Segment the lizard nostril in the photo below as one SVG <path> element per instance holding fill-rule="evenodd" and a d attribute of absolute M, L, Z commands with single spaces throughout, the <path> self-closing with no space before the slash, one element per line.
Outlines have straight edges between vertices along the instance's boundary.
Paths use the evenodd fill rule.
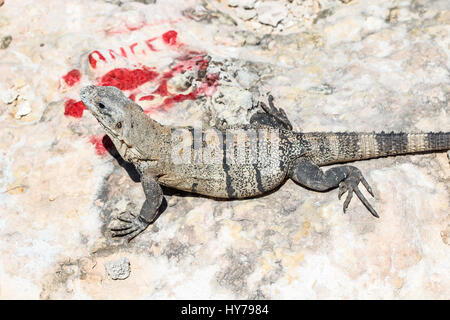
<path fill-rule="evenodd" d="M 105 107 L 105 105 L 101 103 L 98 104 L 98 105 L 100 109 L 104 109 Z"/>

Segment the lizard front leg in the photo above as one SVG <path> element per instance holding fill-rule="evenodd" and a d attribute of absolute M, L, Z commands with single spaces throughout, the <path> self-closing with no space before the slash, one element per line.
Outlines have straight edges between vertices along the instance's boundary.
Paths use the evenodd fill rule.
<path fill-rule="evenodd" d="M 276 108 L 273 102 L 274 99 L 272 95 L 269 94 L 268 99 L 269 106 L 268 106 L 262 102 L 258 102 L 260 106 L 263 111 L 259 111 L 252 116 L 249 123 L 259 125 L 268 126 L 276 128 L 281 128 L 287 130 L 292 130 L 293 128 L 285 112 L 282 108 Z"/>
<path fill-rule="evenodd" d="M 344 202 L 343 208 L 344 214 L 348 207 L 354 192 L 374 217 L 380 217 L 361 192 L 358 187 L 359 182 L 361 182 L 370 194 L 374 196 L 371 188 L 363 176 L 359 169 L 353 166 L 344 165 L 331 168 L 324 172 L 316 165 L 306 158 L 298 158 L 291 165 L 289 173 L 289 177 L 298 183 L 306 187 L 316 191 L 326 191 L 333 188 L 339 187 L 338 199 L 346 192 L 348 192 L 347 198 Z"/>
<path fill-rule="evenodd" d="M 112 236 L 115 237 L 126 237 L 130 241 L 139 234 L 146 229 L 148 225 L 154 222 L 157 215 L 163 199 L 162 189 L 156 180 L 150 174 L 143 174 L 141 177 L 141 181 L 146 198 L 138 216 L 132 215 L 132 218 L 126 216 L 122 214 L 117 218 L 120 223 L 111 228 Z"/>

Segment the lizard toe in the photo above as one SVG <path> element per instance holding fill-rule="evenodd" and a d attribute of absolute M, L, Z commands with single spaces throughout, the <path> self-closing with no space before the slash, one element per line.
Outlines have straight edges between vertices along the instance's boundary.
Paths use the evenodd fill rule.
<path fill-rule="evenodd" d="M 120 231 L 130 229 L 132 226 L 132 221 L 125 221 L 125 219 L 119 218 L 119 217 L 117 218 L 111 222 L 109 229 L 112 231 Z"/>
<path fill-rule="evenodd" d="M 122 213 L 117 217 L 117 221 L 118 220 L 122 222 L 128 223 L 132 223 L 132 218 L 130 218 L 130 216 L 134 218 L 135 217 L 130 214 Z"/>
<path fill-rule="evenodd" d="M 135 229 L 133 228 L 127 228 L 129 229 L 116 231 L 112 230 L 111 233 L 112 237 L 122 237 L 127 235 L 135 231 Z"/>
<path fill-rule="evenodd" d="M 111 228 L 111 233 L 112 237 L 125 237 L 130 241 L 139 234 L 146 229 L 149 224 L 149 223 L 145 221 L 138 216 L 139 217 L 135 217 L 132 221 L 127 222 L 123 222 L 120 226 L 114 227 Z"/>
<path fill-rule="evenodd" d="M 349 192 L 345 201 L 344 200 L 343 209 L 344 213 L 345 213 L 352 198 L 354 192 L 360 200 L 373 216 L 379 218 L 379 215 L 366 198 L 361 192 L 359 188 L 358 189 L 358 184 L 361 182 L 372 197 L 374 196 L 372 188 L 369 185 L 358 169 L 354 170 L 347 178 L 339 184 L 339 191 L 338 198 L 340 199 L 345 192 Z"/>

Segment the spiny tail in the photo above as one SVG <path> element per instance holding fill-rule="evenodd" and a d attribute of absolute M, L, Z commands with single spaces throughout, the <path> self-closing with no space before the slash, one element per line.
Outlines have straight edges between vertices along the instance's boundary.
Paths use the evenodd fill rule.
<path fill-rule="evenodd" d="M 311 149 L 309 153 L 313 158 L 312 160 L 318 165 L 322 165 L 366 159 L 407 154 L 450 150 L 450 132 L 410 133 L 357 133 L 353 132 L 345 133 L 306 133 L 302 134 L 302 139 L 306 140 Z"/>

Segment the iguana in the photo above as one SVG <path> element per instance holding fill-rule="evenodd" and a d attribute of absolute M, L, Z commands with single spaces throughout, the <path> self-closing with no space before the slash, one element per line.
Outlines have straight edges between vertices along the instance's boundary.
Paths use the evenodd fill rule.
<path fill-rule="evenodd" d="M 283 109 L 274 107 L 273 98 L 269 96 L 268 105 L 260 103 L 261 109 L 250 118 L 250 124 L 218 129 L 205 129 L 196 133 L 195 128 L 164 126 L 148 117 L 139 105 L 128 98 L 118 89 L 114 87 L 92 85 L 82 88 L 80 93 L 83 103 L 106 131 L 123 159 L 134 164 L 141 175 L 141 181 L 146 198 L 139 215 L 123 213 L 118 216 L 118 223 L 110 229 L 113 237 L 126 237 L 130 240 L 140 233 L 155 220 L 163 199 L 161 185 L 216 198 L 237 199 L 252 197 L 266 193 L 276 188 L 288 178 L 303 186 L 316 191 L 325 191 L 339 187 L 338 199 L 348 191 L 343 207 L 345 213 L 354 192 L 373 216 L 378 217 L 377 213 L 358 188 L 360 182 L 373 197 L 373 191 L 358 168 L 350 165 L 339 165 L 323 171 L 320 166 L 388 156 L 450 150 L 450 133 L 362 133 L 346 132 L 340 133 L 318 132 L 307 133 L 295 132 Z M 183 138 L 178 132 L 186 132 L 189 139 Z"/>

